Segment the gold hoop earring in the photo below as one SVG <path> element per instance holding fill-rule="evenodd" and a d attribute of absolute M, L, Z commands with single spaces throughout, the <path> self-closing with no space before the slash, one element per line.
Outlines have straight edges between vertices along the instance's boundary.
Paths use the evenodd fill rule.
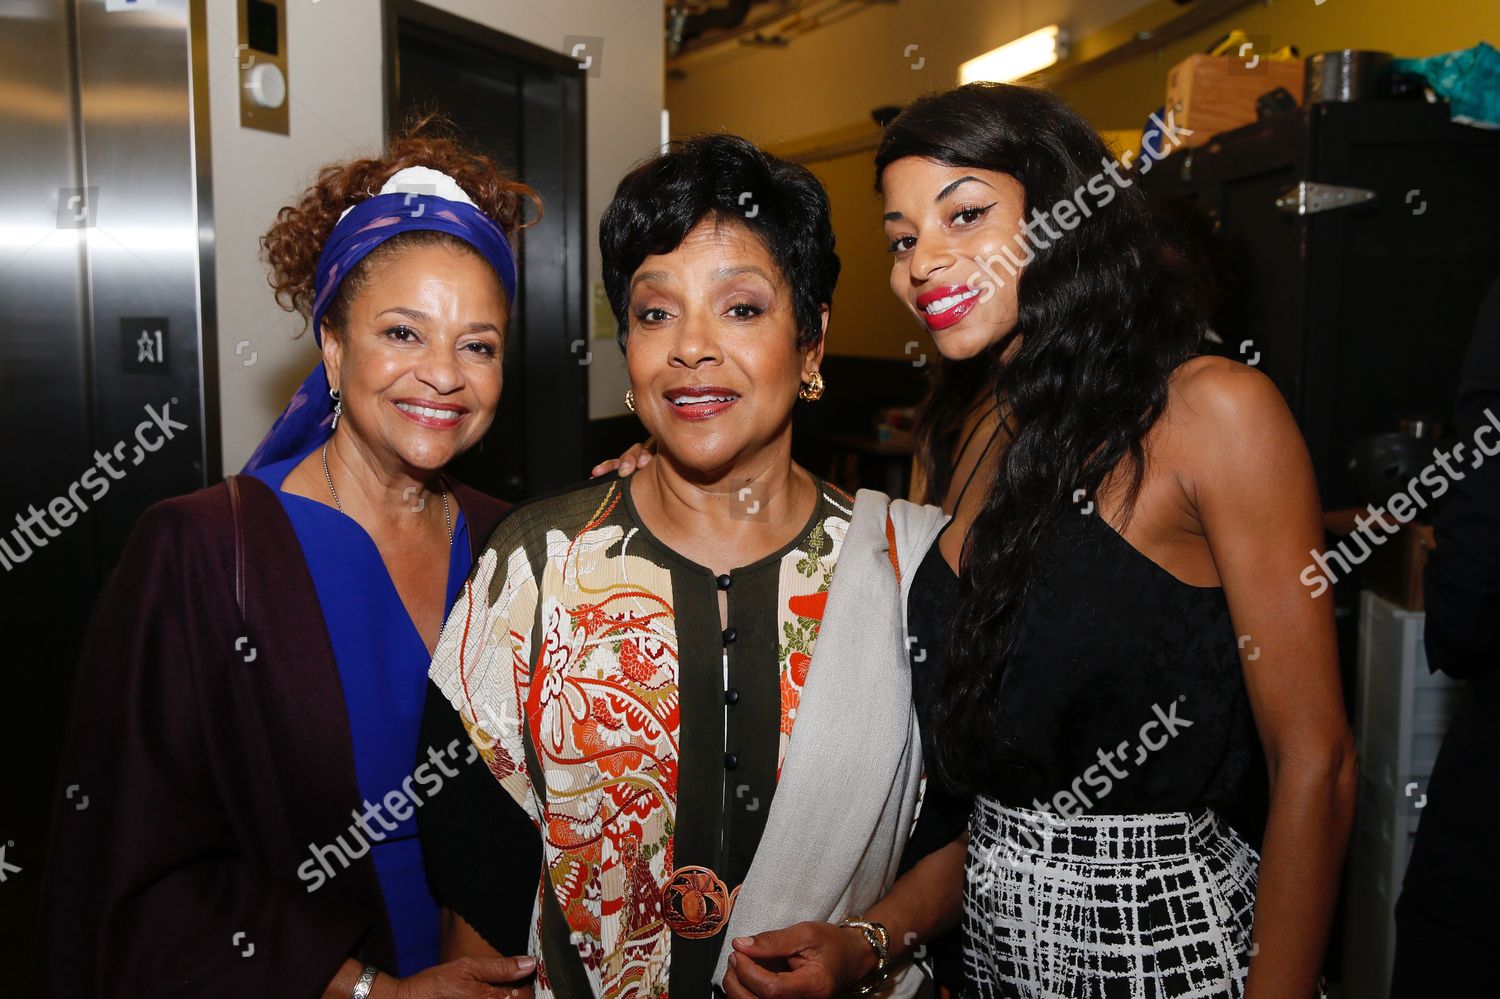
<path fill-rule="evenodd" d="M 633 388 L 625 393 L 624 401 L 626 406 L 632 413 L 636 412 L 635 397 L 634 398 Z"/>
<path fill-rule="evenodd" d="M 825 383 L 820 371 L 815 370 L 809 377 L 808 381 L 800 386 L 798 393 L 799 398 L 811 402 L 816 401 L 823 396 L 825 388 Z"/>

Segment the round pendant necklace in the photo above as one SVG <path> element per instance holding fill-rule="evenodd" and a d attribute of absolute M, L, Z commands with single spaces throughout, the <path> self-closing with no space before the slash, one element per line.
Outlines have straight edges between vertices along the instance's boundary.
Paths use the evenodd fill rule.
<path fill-rule="evenodd" d="M 322 467 L 325 475 L 325 479 L 336 507 L 339 511 L 344 512 L 332 479 L 327 459 L 328 444 L 326 442 L 321 451 Z M 449 542 L 451 547 L 454 539 L 450 507 L 447 495 L 440 478 L 439 483 L 440 496 L 442 500 L 446 529 Z"/>

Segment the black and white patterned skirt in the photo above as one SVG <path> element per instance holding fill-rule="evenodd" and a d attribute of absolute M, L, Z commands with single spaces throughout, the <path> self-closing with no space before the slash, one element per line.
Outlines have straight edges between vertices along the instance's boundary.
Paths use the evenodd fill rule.
<path fill-rule="evenodd" d="M 971 817 L 964 909 L 965 995 L 983 999 L 1219 999 L 1244 995 L 1259 855 L 1212 812 L 1061 817 L 1051 814 L 1003 806 L 980 797 Z"/>

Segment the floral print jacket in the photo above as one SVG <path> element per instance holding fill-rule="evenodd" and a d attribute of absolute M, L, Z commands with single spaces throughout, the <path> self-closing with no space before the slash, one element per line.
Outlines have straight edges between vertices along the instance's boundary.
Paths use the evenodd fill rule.
<path fill-rule="evenodd" d="M 517 508 L 491 536 L 442 633 L 430 677 L 455 709 L 495 779 L 531 819 L 543 841 L 543 867 L 533 905 L 531 953 L 538 957 L 537 994 L 624 997 L 704 994 L 723 936 L 685 936 L 666 925 L 663 904 L 717 929 L 756 851 L 791 731 L 852 503 L 851 497 L 820 481 L 818 504 L 796 540 L 752 565 L 718 576 L 667 548 L 644 526 L 631 503 L 629 481 L 610 478 Z M 664 892 L 679 869 L 706 867 L 730 893 L 715 892 L 709 875 L 683 874 L 676 893 Z M 747 499 L 743 514 L 754 517 L 756 504 Z"/>

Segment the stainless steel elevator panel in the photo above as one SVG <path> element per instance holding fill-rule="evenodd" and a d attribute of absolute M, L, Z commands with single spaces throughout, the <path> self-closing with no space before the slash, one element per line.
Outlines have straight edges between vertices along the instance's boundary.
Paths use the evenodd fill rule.
<path fill-rule="evenodd" d="M 108 2 L 85 0 L 76 6 L 80 125 L 83 133 L 82 182 L 94 200 L 86 254 L 93 364 L 94 434 L 100 450 L 128 440 L 129 474 L 117 483 L 125 503 L 101 503 L 98 511 L 106 543 L 128 531 L 140 507 L 159 497 L 192 490 L 218 475 L 216 408 L 208 405 L 203 387 L 216 373 L 213 329 L 202 301 L 205 275 L 211 276 L 211 222 L 199 193 L 206 177 L 207 132 L 195 127 L 194 104 L 206 106 L 206 88 L 194 90 L 190 0 L 158 0 L 152 9 L 115 11 Z M 135 430 L 144 420 L 152 425 L 138 440 Z"/>
<path fill-rule="evenodd" d="M 0 531 L 8 531 L 26 499 L 43 502 L 49 484 L 61 478 L 90 434 L 88 338 L 85 334 L 84 232 L 58 223 L 60 197 L 65 202 L 83 185 L 79 177 L 79 134 L 76 128 L 70 28 L 63 6 L 46 0 L 31 0 L 0 12 L 0 131 L 5 151 L 0 157 L 0 421 L 5 473 L 0 478 Z"/>
<path fill-rule="evenodd" d="M 37 917 L 50 818 L 62 797 L 55 762 L 68 716 L 68 694 L 93 602 L 140 513 L 154 501 L 204 486 L 220 476 L 209 186 L 204 0 L 3 0 L 0 4 L 0 468 L 0 600 L 5 628 L 0 663 L 7 686 L 0 700 L 0 753 L 19 764 L 9 771 L 7 807 L 0 810 L 0 836 L 9 866 L 0 905 L 0 960 L 16 995 L 33 994 Z"/>
<path fill-rule="evenodd" d="M 139 512 L 153 500 L 204 485 L 219 475 L 212 292 L 212 230 L 208 191 L 205 23 L 201 0 L 83 0 L 71 4 L 22 0 L 0 9 L 0 117 L 6 149 L 0 164 L 0 415 L 7 429 L 0 450 L 7 471 L 0 506 L 0 574 L 34 576 L 82 537 L 91 538 L 90 557 L 74 571 L 107 572 Z M 10 531 L 34 506 L 45 513 L 24 537 Z"/>

